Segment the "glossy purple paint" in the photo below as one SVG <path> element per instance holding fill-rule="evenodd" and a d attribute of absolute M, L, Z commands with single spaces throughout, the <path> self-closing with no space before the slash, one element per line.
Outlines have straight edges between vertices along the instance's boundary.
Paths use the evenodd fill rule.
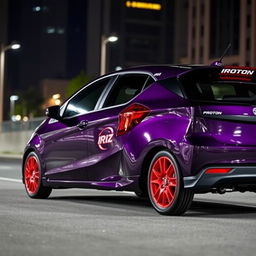
<path fill-rule="evenodd" d="M 43 172 L 43 181 L 45 185 L 56 187 L 92 187 L 105 189 L 128 190 L 140 191 L 139 180 L 149 163 L 145 162 L 151 153 L 161 149 L 169 150 L 177 161 L 184 178 L 193 177 L 200 174 L 207 166 L 243 164 L 248 165 L 256 165 L 256 139 L 255 135 L 256 123 L 247 123 L 219 120 L 205 116 L 208 112 L 215 111 L 219 112 L 223 115 L 255 116 L 252 106 L 224 106 L 214 105 L 194 106 L 189 100 L 178 95 L 162 86 L 161 80 L 168 78 L 181 76 L 196 69 L 202 69 L 206 67 L 184 67 L 151 66 L 130 69 L 125 72 L 146 72 L 151 74 L 157 81 L 126 104 L 98 110 L 68 120 L 60 121 L 46 119 L 36 131 L 25 149 L 24 160 L 30 150 L 34 150 L 39 156 Z M 149 115 L 138 125 L 125 135 L 116 136 L 119 113 L 132 103 L 139 103 L 146 106 L 151 110 Z M 102 130 L 110 127 L 116 132 L 107 150 L 102 150 L 98 145 L 98 137 Z M 88 126 L 84 129 L 78 129 L 77 124 L 84 120 L 88 122 Z M 125 71 L 121 71 L 113 74 L 119 74 Z M 214 67 L 207 67 L 208 70 Z"/>

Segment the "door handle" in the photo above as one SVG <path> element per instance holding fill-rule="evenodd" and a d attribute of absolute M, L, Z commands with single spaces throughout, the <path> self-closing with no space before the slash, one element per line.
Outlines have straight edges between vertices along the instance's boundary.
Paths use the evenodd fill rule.
<path fill-rule="evenodd" d="M 80 129 L 84 129 L 88 124 L 88 121 L 84 120 L 83 121 L 79 121 L 81 122 L 76 126 Z"/>

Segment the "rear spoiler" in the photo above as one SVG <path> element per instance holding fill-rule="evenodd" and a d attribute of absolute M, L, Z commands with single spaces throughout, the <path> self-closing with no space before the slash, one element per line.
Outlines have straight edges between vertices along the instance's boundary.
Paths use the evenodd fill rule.
<path fill-rule="evenodd" d="M 249 82 L 256 82 L 256 68 L 249 67 L 233 66 L 224 66 L 220 72 L 219 75 L 221 80 L 237 80 Z"/>
<path fill-rule="evenodd" d="M 195 79 L 197 76 L 198 80 L 203 80 L 207 79 L 214 81 L 222 81 L 226 80 L 246 82 L 251 82 L 256 83 L 256 68 L 254 67 L 231 66 L 230 66 L 206 66 L 202 67 L 198 67 L 183 73 L 178 76 L 178 78 L 185 79 L 189 79 L 192 77 Z"/>

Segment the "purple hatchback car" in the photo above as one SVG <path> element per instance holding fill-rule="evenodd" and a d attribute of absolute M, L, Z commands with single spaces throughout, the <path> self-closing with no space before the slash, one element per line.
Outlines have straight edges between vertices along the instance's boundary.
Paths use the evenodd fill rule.
<path fill-rule="evenodd" d="M 47 118 L 35 131 L 25 149 L 22 174 L 27 194 L 32 198 L 48 198 L 53 188 L 93 188 L 109 190 L 133 191 L 139 196 L 149 198 L 153 206 L 159 213 L 169 215 L 180 215 L 190 207 L 194 193 L 237 191 L 256 191 L 256 68 L 233 66 L 166 66 L 143 66 L 120 71 L 103 76 L 91 82 L 72 96 L 61 106 L 50 106 L 46 112 Z"/>

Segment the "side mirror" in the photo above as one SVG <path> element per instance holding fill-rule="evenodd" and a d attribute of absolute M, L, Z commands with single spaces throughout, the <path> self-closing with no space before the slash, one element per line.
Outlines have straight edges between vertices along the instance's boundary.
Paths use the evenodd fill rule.
<path fill-rule="evenodd" d="M 46 116 L 50 117 L 51 118 L 55 118 L 53 119 L 59 120 L 61 119 L 60 114 L 60 106 L 56 105 L 57 106 L 51 106 L 47 108 L 45 112 Z"/>

